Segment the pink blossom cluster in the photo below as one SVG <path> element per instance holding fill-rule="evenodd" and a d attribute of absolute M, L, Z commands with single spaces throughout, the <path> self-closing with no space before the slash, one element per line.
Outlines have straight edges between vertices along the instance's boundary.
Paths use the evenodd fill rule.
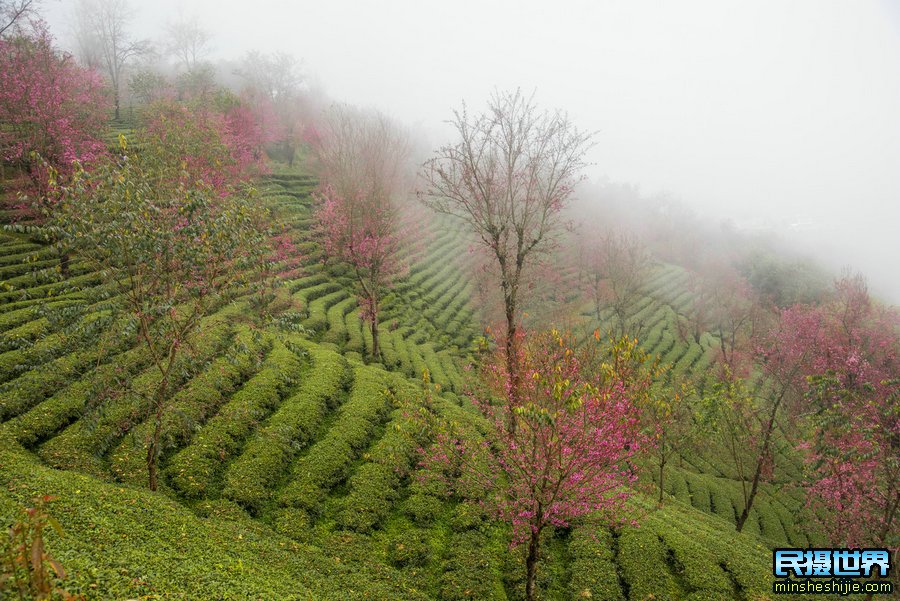
<path fill-rule="evenodd" d="M 353 198 L 346 198 L 340 195 L 329 185 L 324 185 L 317 194 L 316 230 L 327 257 L 346 262 L 354 269 L 361 288 L 359 298 L 362 318 L 370 322 L 377 318 L 379 299 L 383 289 L 396 277 L 403 272 L 404 267 L 397 258 L 406 238 L 402 222 L 398 220 L 393 206 L 385 206 L 359 194 Z"/>
<path fill-rule="evenodd" d="M 627 395 L 625 382 L 600 376 L 600 372 L 585 364 L 572 339 L 555 332 L 526 339 L 524 333 L 517 347 L 517 362 L 522 374 L 517 406 L 510 405 L 506 391 L 510 384 L 505 359 L 500 351 L 491 355 L 484 368 L 491 393 L 473 396 L 473 400 L 493 425 L 492 442 L 477 442 L 450 429 L 439 433 L 433 445 L 423 451 L 422 463 L 430 474 L 441 474 L 451 489 L 464 496 L 486 490 L 494 493 L 482 502 L 497 516 L 513 525 L 513 545 L 524 542 L 547 526 L 565 527 L 578 516 L 597 513 L 619 521 L 623 504 L 630 494 L 628 485 L 637 478 L 629 461 L 650 443 L 640 433 L 639 412 Z"/>
<path fill-rule="evenodd" d="M 765 370 L 770 376 L 789 383 L 803 395 L 794 401 L 799 413 L 810 416 L 812 442 L 803 444 L 811 477 L 808 501 L 834 542 L 853 546 L 886 544 L 886 536 L 896 531 L 900 501 L 900 412 L 897 408 L 900 394 L 900 317 L 894 310 L 879 306 L 870 300 L 861 279 L 846 277 L 837 282 L 835 299 L 821 306 L 796 306 L 782 311 L 778 326 L 758 350 Z"/>
<path fill-rule="evenodd" d="M 183 183 L 201 181 L 224 195 L 231 187 L 265 170 L 263 145 L 271 140 L 273 134 L 251 104 L 239 104 L 222 112 L 216 111 L 205 103 L 180 103 L 170 100 L 160 100 L 152 106 L 146 126 L 146 132 L 153 140 L 177 155 L 183 166 Z"/>
<path fill-rule="evenodd" d="M 57 50 L 45 23 L 36 22 L 30 32 L 14 37 L 0 39 L 0 124 L 0 151 L 3 159 L 22 166 L 39 192 L 44 191 L 48 178 L 43 161 L 63 176 L 70 174 L 76 162 L 88 165 L 104 153 L 106 147 L 100 136 L 107 120 L 110 104 L 99 73 L 79 66 L 71 56 Z M 32 153 L 40 154 L 41 162 Z"/>

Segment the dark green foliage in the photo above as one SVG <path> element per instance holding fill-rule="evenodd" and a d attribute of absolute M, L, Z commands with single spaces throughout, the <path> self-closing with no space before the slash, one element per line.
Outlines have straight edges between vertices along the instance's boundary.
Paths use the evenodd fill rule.
<path fill-rule="evenodd" d="M 279 402 L 301 373 L 303 365 L 301 359 L 277 340 L 262 369 L 252 378 L 225 404 L 217 415 L 206 423 L 187 447 L 174 456 L 166 470 L 173 487 L 186 497 L 199 497 L 208 494 L 216 484 L 226 459 L 235 455 L 240 448 L 244 440 Z"/>
<path fill-rule="evenodd" d="M 618 581 L 613 547 L 614 541 L 609 531 L 603 527 L 586 525 L 575 528 L 570 535 L 568 549 L 571 556 L 571 578 L 569 584 L 569 591 L 572 599 L 601 599 L 605 601 L 625 601 L 624 596 Z"/>
<path fill-rule="evenodd" d="M 618 563 L 622 571 L 623 578 L 629 588 L 629 598 L 638 599 L 656 599 L 661 600 L 676 599 L 680 597 L 681 591 L 676 581 L 668 571 L 663 569 L 667 564 L 667 551 L 656 533 L 646 527 L 640 528 L 624 528 L 618 538 Z"/>
<path fill-rule="evenodd" d="M 392 564 L 398 567 L 422 567 L 429 561 L 432 551 L 428 539 L 426 531 L 411 528 L 391 538 L 388 543 L 388 557 Z"/>
<path fill-rule="evenodd" d="M 440 599 L 447 601 L 484 600 L 495 598 L 494 592 L 497 585 L 495 581 L 491 554 L 488 548 L 489 542 L 487 535 L 477 531 L 466 531 L 453 536 L 449 542 L 446 556 L 442 562 L 443 572 L 440 578 Z"/>
<path fill-rule="evenodd" d="M 51 465 L 60 469 L 75 469 L 101 476 L 107 475 L 107 468 L 103 455 L 108 451 L 137 424 L 148 416 L 150 409 L 150 398 L 161 377 L 158 370 L 148 367 L 123 389 L 111 389 L 111 396 L 93 410 L 90 419 L 83 419 L 73 424 L 41 448 L 40 456 Z M 227 346 L 231 338 L 233 328 L 222 320 L 223 315 L 217 314 L 204 319 L 206 328 L 198 330 L 204 334 L 196 337 L 194 354 L 180 363 L 174 373 L 178 375 L 177 383 L 183 383 L 195 375 L 195 370 L 213 358 Z"/>
<path fill-rule="evenodd" d="M 354 371 L 354 382 L 348 401 L 340 408 L 334 425 L 294 466 L 292 480 L 280 495 L 280 503 L 285 506 L 297 507 L 312 511 L 316 511 L 330 488 L 344 479 L 351 463 L 369 441 L 382 417 L 386 414 L 389 404 L 383 372 L 367 367 L 357 367 Z"/>
<path fill-rule="evenodd" d="M 174 448 L 179 448 L 188 442 L 192 434 L 245 379 L 259 367 L 258 363 L 260 356 L 269 350 L 273 341 L 254 336 L 248 329 L 238 335 L 236 343 L 230 351 L 212 361 L 205 370 L 194 378 L 169 401 L 170 408 L 163 420 L 163 433 L 162 448 L 164 452 Z M 149 419 L 133 428 L 110 456 L 111 470 L 117 479 L 126 482 L 147 485 L 146 459 L 148 443 L 153 425 Z"/>
<path fill-rule="evenodd" d="M 457 532 L 462 532 L 467 530 L 480 529 L 487 519 L 484 509 L 476 503 L 469 501 L 465 501 L 456 504 L 449 522 L 450 528 Z"/>
<path fill-rule="evenodd" d="M 417 524 L 424 525 L 432 524 L 443 511 L 444 507 L 443 503 L 440 498 L 430 494 L 422 493 L 415 493 L 406 499 L 403 506 L 405 511 Z"/>
<path fill-rule="evenodd" d="M 277 412 L 254 434 L 241 455 L 231 464 L 226 472 L 224 495 L 255 511 L 272 496 L 273 487 L 298 451 L 307 445 L 314 436 L 326 413 L 336 407 L 349 381 L 349 368 L 341 355 L 309 345 L 309 352 L 312 364 L 305 375 L 298 391 L 284 402 Z"/>
<path fill-rule="evenodd" d="M 398 409 L 388 425 L 386 432 L 364 457 L 366 461 L 359 468 L 349 481 L 351 492 L 343 501 L 343 508 L 337 520 L 342 527 L 362 532 L 369 532 L 389 516 L 395 502 L 399 496 L 398 490 L 402 480 L 408 473 L 421 442 L 420 425 L 403 417 Z"/>

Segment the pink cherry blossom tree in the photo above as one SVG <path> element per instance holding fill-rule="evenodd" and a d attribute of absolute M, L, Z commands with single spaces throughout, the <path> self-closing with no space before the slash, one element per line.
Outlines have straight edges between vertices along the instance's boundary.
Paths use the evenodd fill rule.
<path fill-rule="evenodd" d="M 900 509 L 900 360 L 900 316 L 894 309 L 881 306 L 869 297 L 865 284 L 860 276 L 846 275 L 836 283 L 835 299 L 818 310 L 819 328 L 813 345 L 814 352 L 806 370 L 810 414 L 814 435 L 807 445 L 810 477 L 808 503 L 834 543 L 849 546 L 896 547 L 897 520 Z"/>
<path fill-rule="evenodd" d="M 363 112 L 344 106 L 334 108 L 329 117 L 326 130 L 318 138 L 316 153 L 322 185 L 317 194 L 316 229 L 327 256 L 350 264 L 355 276 L 362 318 L 369 324 L 373 341 L 371 356 L 376 361 L 380 355 L 378 323 L 381 299 L 403 267 L 399 259 L 401 249 L 409 236 L 403 214 L 403 196 L 408 189 L 407 162 L 409 147 L 406 135 L 382 114 Z"/>
<path fill-rule="evenodd" d="M 571 336 L 553 331 L 525 338 L 520 327 L 515 360 L 517 372 L 521 374 L 520 404 L 512 408 L 506 400 L 511 381 L 506 354 L 501 350 L 490 353 L 483 367 L 486 388 L 472 398 L 493 426 L 491 441 L 478 442 L 451 424 L 440 428 L 431 447 L 422 451 L 426 477 L 443 478 L 450 489 L 460 496 L 487 491 L 484 507 L 512 526 L 512 545 L 526 544 L 526 598 L 531 601 L 537 598 L 536 579 L 542 532 L 551 527 L 567 527 L 574 518 L 597 513 L 619 522 L 623 505 L 630 493 L 627 485 L 637 478 L 629 462 L 645 445 L 637 407 L 630 399 L 631 373 L 618 345 L 605 354 L 606 360 L 600 361 L 601 345 L 589 344 L 579 348 Z M 511 420 L 515 428 L 506 427 Z"/>
<path fill-rule="evenodd" d="M 166 147 L 169 153 L 181 157 L 183 168 L 182 178 L 186 184 L 200 180 L 223 195 L 232 187 L 265 170 L 261 147 L 267 136 L 251 111 L 236 101 L 222 111 L 205 103 L 181 103 L 171 100 L 161 100 L 147 108 L 145 128 L 141 135 L 150 142 L 150 149 Z"/>
<path fill-rule="evenodd" d="M 0 124 L 0 149 L 2 160 L 17 166 L 27 175 L 29 191 L 39 198 L 45 193 L 48 179 L 44 165 L 49 165 L 61 176 L 65 177 L 73 171 L 75 163 L 89 164 L 105 152 L 105 146 L 101 136 L 106 124 L 109 102 L 98 74 L 79 66 L 70 55 L 58 51 L 45 24 L 36 21 L 32 27 L 15 36 L 0 38 Z"/>

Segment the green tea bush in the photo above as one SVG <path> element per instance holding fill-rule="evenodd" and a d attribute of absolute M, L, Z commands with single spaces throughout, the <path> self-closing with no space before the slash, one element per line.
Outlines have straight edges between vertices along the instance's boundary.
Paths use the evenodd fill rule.
<path fill-rule="evenodd" d="M 273 495 L 274 486 L 296 454 L 312 440 L 325 415 L 338 405 L 349 382 L 349 369 L 345 360 L 334 352 L 311 347 L 310 352 L 312 364 L 298 391 L 286 401 L 252 437 L 241 454 L 229 467 L 225 475 L 224 495 L 253 511 L 258 511 Z"/>
<path fill-rule="evenodd" d="M 96 397 L 99 391 L 113 389 L 118 379 L 124 377 L 131 377 L 149 364 L 149 354 L 140 348 L 131 350 L 117 356 L 114 362 L 102 365 L 83 378 L 66 387 L 28 411 L 3 424 L 0 429 L 8 431 L 19 444 L 31 448 L 44 441 L 83 415 L 89 405 Z"/>
<path fill-rule="evenodd" d="M 348 294 L 344 289 L 339 290 L 315 299 L 309 303 L 308 311 L 309 315 L 302 325 L 311 330 L 319 332 L 323 332 L 327 329 L 329 324 L 327 316 L 328 309 L 337 303 L 347 298 Z"/>
<path fill-rule="evenodd" d="M 493 562 L 489 551 L 488 536 L 478 531 L 471 530 L 452 535 L 447 547 L 447 555 L 442 563 L 443 571 L 440 577 L 440 599 L 448 601 L 457 601 L 477 599 L 482 600 L 494 598 L 495 578 Z"/>
<path fill-rule="evenodd" d="M 421 567 L 427 564 L 431 556 L 431 548 L 426 531 L 415 528 L 411 528 L 389 539 L 387 549 L 388 558 L 392 564 L 398 567 Z"/>
<path fill-rule="evenodd" d="M 258 358 L 270 350 L 272 342 L 268 337 L 256 337 L 245 328 L 238 336 L 236 345 L 223 355 L 210 362 L 206 369 L 195 377 L 170 400 L 169 409 L 163 419 L 161 448 L 165 451 L 179 448 L 188 443 L 193 433 L 258 367 Z M 147 419 L 132 429 L 110 456 L 111 470 L 118 480 L 143 485 L 147 484 L 146 460 L 148 443 L 153 427 L 153 419 Z"/>
<path fill-rule="evenodd" d="M 367 533 L 384 521 L 390 514 L 399 495 L 400 484 L 411 468 L 421 441 L 420 427 L 416 422 L 403 418 L 398 409 L 388 424 L 386 433 L 371 449 L 365 456 L 366 460 L 349 480 L 350 494 L 343 499 L 343 506 L 337 521 L 341 527 Z"/>
<path fill-rule="evenodd" d="M 245 438 L 279 403 L 289 388 L 293 386 L 303 370 L 303 361 L 281 343 L 277 341 L 260 371 L 243 385 L 221 409 L 218 414 L 207 422 L 187 447 L 174 456 L 166 470 L 173 487 L 186 497 L 201 497 L 209 494 L 215 485 L 225 460 L 235 455 L 240 449 Z"/>
<path fill-rule="evenodd" d="M 306 454 L 294 465 L 293 478 L 281 493 L 279 500 L 282 506 L 298 507 L 311 511 L 317 510 L 328 490 L 346 477 L 351 463 L 369 441 L 378 424 L 389 409 L 389 397 L 385 393 L 386 387 L 384 378 L 379 370 L 358 366 L 354 371 L 354 379 L 349 398 L 340 409 L 335 422 L 325 436 L 312 446 Z"/>
<path fill-rule="evenodd" d="M 613 551 L 613 540 L 608 530 L 597 526 L 584 525 L 573 529 L 568 542 L 568 549 L 571 560 L 571 579 L 569 583 L 569 591 L 572 599 L 594 599 L 606 601 L 625 601 L 625 597 L 619 585 Z"/>
<path fill-rule="evenodd" d="M 656 530 L 670 550 L 670 564 L 677 566 L 679 575 L 684 581 L 687 589 L 692 590 L 692 598 L 716 598 L 731 591 L 730 581 L 720 567 L 718 558 L 701 544 L 683 533 L 673 528 L 663 527 Z"/>
<path fill-rule="evenodd" d="M 310 539 L 312 534 L 312 525 L 308 513 L 302 509 L 290 507 L 286 507 L 277 509 L 275 516 L 274 525 L 276 531 L 297 541 L 306 541 Z"/>
<path fill-rule="evenodd" d="M 622 529 L 618 541 L 618 561 L 623 577 L 629 588 L 629 598 L 663 600 L 677 599 L 678 588 L 667 568 L 666 550 L 656 533 L 645 527 L 637 528 L 627 527 Z"/>
<path fill-rule="evenodd" d="M 110 400 L 100 405 L 97 412 L 88 419 L 79 420 L 43 446 L 39 454 L 49 464 L 59 469 L 74 469 L 100 476 L 105 475 L 107 470 L 103 456 L 137 423 L 143 420 L 149 413 L 149 400 L 161 377 L 160 372 L 154 367 L 149 367 L 134 379 L 129 389 L 120 394 L 114 394 Z M 191 377 L 196 370 L 221 352 L 231 341 L 232 329 L 230 324 L 221 322 L 218 318 L 206 317 L 208 327 L 199 329 L 193 341 L 194 356 L 185 356 L 173 372 L 180 376 L 173 384 L 179 385 Z"/>

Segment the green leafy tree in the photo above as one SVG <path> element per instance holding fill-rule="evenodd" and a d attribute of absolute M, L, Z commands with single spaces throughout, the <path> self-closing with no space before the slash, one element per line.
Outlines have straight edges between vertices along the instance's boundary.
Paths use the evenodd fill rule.
<path fill-rule="evenodd" d="M 57 209 L 53 212 L 51 226 L 60 244 L 94 268 L 119 295 L 121 308 L 134 320 L 137 341 L 145 347 L 160 376 L 150 402 L 154 423 L 147 445 L 147 466 L 150 490 L 157 488 L 157 469 L 164 416 L 177 383 L 176 366 L 191 353 L 190 339 L 209 310 L 228 296 L 257 280 L 256 276 L 267 255 L 267 237 L 263 227 L 265 215 L 248 193 L 224 194 L 199 180 L 185 179 L 182 162 L 170 152 L 168 145 L 145 140 L 139 153 L 129 152 L 124 137 L 120 139 L 122 155 L 103 163 L 90 173 L 78 171 L 67 186 L 54 186 Z"/>

